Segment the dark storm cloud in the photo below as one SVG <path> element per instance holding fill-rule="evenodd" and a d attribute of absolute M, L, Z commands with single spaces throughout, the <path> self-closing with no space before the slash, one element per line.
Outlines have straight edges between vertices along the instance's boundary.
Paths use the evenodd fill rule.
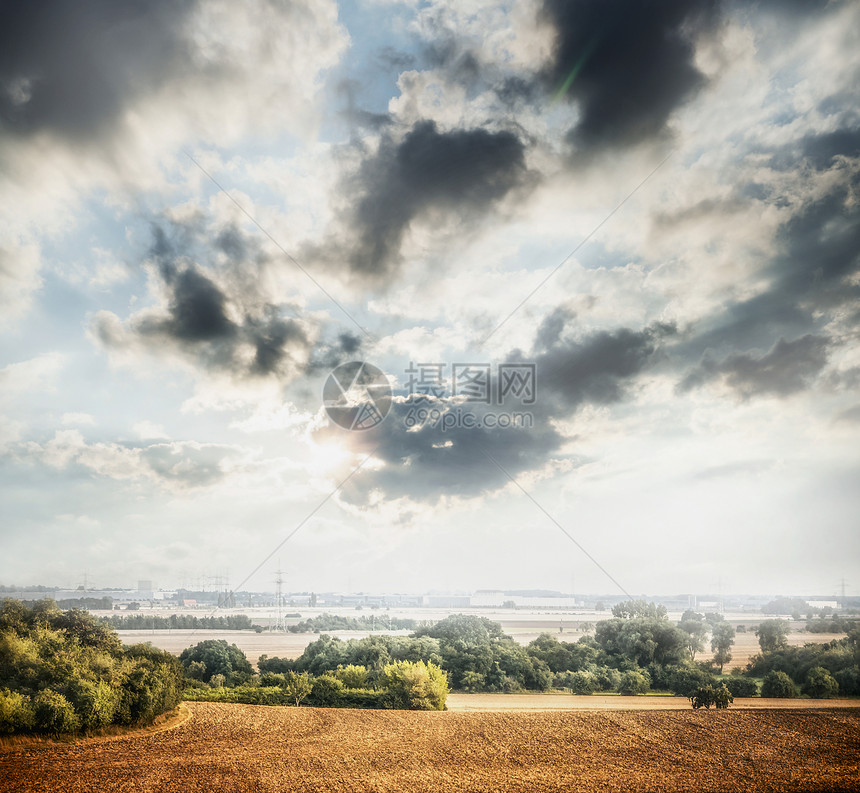
<path fill-rule="evenodd" d="M 756 396 L 772 396 L 785 397 L 807 388 L 826 366 L 831 340 L 822 336 L 807 335 L 793 341 L 779 340 L 768 353 L 758 355 L 750 353 L 734 354 L 718 361 L 707 354 L 697 368 L 686 376 L 679 386 L 679 391 L 687 391 L 714 381 L 721 381 L 744 399 Z"/>
<path fill-rule="evenodd" d="M 349 193 L 355 196 L 354 208 L 347 220 L 349 230 L 348 243 L 326 253 L 331 259 L 344 256 L 353 272 L 376 280 L 393 272 L 401 262 L 400 248 L 410 224 L 430 210 L 456 211 L 460 219 L 479 217 L 525 180 L 526 172 L 523 143 L 510 131 L 491 131 L 480 128 L 440 132 L 433 121 L 423 121 L 416 124 L 399 142 L 385 135 L 376 154 L 366 159 L 347 187 Z"/>
<path fill-rule="evenodd" d="M 715 0 L 663 0 L 659 2 L 632 3 L 625 0 L 544 0 L 541 14 L 555 29 L 556 38 L 552 61 L 542 75 L 544 86 L 555 98 L 573 101 L 578 105 L 581 115 L 571 135 L 574 142 L 585 147 L 633 143 L 663 134 L 671 113 L 703 86 L 705 80 L 694 64 L 694 41 L 697 36 L 713 31 L 721 20 L 720 3 Z"/>
<path fill-rule="evenodd" d="M 553 398 L 555 404 L 554 412 L 562 416 L 569 414 L 582 403 L 609 404 L 622 400 L 626 394 L 626 388 L 639 374 L 656 361 L 662 350 L 664 341 L 676 335 L 674 326 L 657 323 L 639 331 L 625 328 L 597 333 L 583 341 L 560 343 L 534 358 L 537 366 L 539 390 L 543 399 Z"/>
<path fill-rule="evenodd" d="M 158 224 L 154 225 L 150 258 L 156 262 L 168 299 L 164 310 L 145 314 L 127 322 L 127 329 L 133 339 L 155 352 L 179 350 L 204 368 L 229 372 L 237 377 L 277 375 L 291 377 L 313 368 L 312 355 L 323 356 L 328 364 L 356 348 L 355 338 L 346 333 L 334 344 L 315 350 L 304 324 L 297 319 L 283 316 L 282 308 L 261 299 L 255 281 L 263 256 L 257 243 L 233 227 L 226 227 L 216 234 L 211 249 L 206 248 L 208 238 L 194 221 L 183 224 L 173 223 L 168 230 Z M 114 325 L 101 317 L 95 330 L 106 346 L 119 346 L 128 343 L 127 336 L 115 334 Z M 212 261 L 218 251 L 226 255 L 226 262 L 215 265 Z"/>
<path fill-rule="evenodd" d="M 532 362 L 536 365 L 537 387 L 535 404 L 528 404 L 514 396 L 507 396 L 502 405 L 457 404 L 451 397 L 427 400 L 402 396 L 392 404 L 391 412 L 384 422 L 372 430 L 354 434 L 349 438 L 361 449 L 386 463 L 383 469 L 359 471 L 346 486 L 343 497 L 354 503 L 366 504 L 376 489 L 391 497 L 408 496 L 415 500 L 435 502 L 444 495 L 475 496 L 503 487 L 509 479 L 493 460 L 514 477 L 543 468 L 568 440 L 554 424 L 554 419 L 570 419 L 584 404 L 607 404 L 623 400 L 638 377 L 659 360 L 663 343 L 674 335 L 673 327 L 656 325 L 638 331 L 626 329 L 594 334 L 579 341 L 561 341 L 562 328 L 553 330 L 554 344 L 532 356 L 514 351 L 505 359 L 509 362 Z M 517 419 L 524 423 L 508 427 L 487 426 L 486 418 L 489 414 L 531 414 L 531 420 Z M 342 432 L 332 427 L 319 431 L 324 435 Z M 578 459 L 564 452 L 567 463 L 578 464 Z M 498 394 L 499 381 L 494 380 L 491 393 Z M 471 417 L 453 424 L 455 415 Z M 542 347 L 547 338 L 546 332 L 537 344 Z M 432 420 L 422 421 L 422 409 Z M 453 423 L 445 427 L 445 416 Z M 557 313 L 551 324 L 563 316 Z"/>
<path fill-rule="evenodd" d="M 0 5 L 0 129 L 20 135 L 48 132 L 85 143 L 97 138 L 119 120 L 124 108 L 134 99 L 168 81 L 176 73 L 192 65 L 187 43 L 182 41 L 185 21 L 196 3 L 177 0 L 115 2 L 108 0 L 18 2 L 11 0 Z"/>
<path fill-rule="evenodd" d="M 734 351 L 744 354 L 753 348 L 768 349 L 781 338 L 797 338 L 804 335 L 824 336 L 823 326 L 838 314 L 843 328 L 848 332 L 860 326 L 860 286 L 856 277 L 860 269 L 860 206 L 854 198 L 860 188 L 860 168 L 856 159 L 860 153 L 860 129 L 844 129 L 824 134 L 807 136 L 772 153 L 769 164 L 776 173 L 775 186 L 785 182 L 781 174 L 828 174 L 825 188 L 802 200 L 781 194 L 782 187 L 766 185 L 748 185 L 739 189 L 744 201 L 796 208 L 775 234 L 776 254 L 763 264 L 760 277 L 768 286 L 752 298 L 730 304 L 718 313 L 700 319 L 686 340 L 673 351 L 681 358 L 698 361 L 707 354 L 712 367 L 716 358 L 725 358 Z M 735 213 L 740 205 L 732 198 L 730 209 Z M 725 211 L 725 203 L 710 209 Z M 658 222 L 671 222 L 664 217 Z"/>

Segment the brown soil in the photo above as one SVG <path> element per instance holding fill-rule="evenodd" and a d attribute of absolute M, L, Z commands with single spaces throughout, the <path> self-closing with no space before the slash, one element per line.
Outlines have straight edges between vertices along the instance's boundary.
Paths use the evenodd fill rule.
<path fill-rule="evenodd" d="M 860 790 L 860 709 L 692 711 L 685 710 L 435 713 L 266 707 L 189 702 L 192 718 L 178 727 L 153 734 L 63 745 L 51 744 L 0 748 L 0 791 L 172 791 L 220 791 L 264 793 L 279 791 L 434 791 L 741 791 Z"/>

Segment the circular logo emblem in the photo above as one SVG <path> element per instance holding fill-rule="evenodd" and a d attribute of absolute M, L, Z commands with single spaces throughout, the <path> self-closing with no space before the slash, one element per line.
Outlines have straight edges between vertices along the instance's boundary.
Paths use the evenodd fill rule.
<path fill-rule="evenodd" d="M 390 409 L 392 394 L 388 379 L 379 368 L 366 362 L 357 361 L 342 364 L 333 370 L 328 377 L 323 388 L 323 404 L 330 419 L 339 426 L 349 430 L 361 431 L 373 428 L 383 421 Z"/>

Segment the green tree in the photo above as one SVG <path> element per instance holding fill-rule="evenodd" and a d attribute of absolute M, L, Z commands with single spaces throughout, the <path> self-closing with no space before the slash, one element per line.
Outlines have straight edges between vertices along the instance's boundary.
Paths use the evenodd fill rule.
<path fill-rule="evenodd" d="M 755 697 L 758 693 L 758 687 L 755 681 L 750 678 L 735 675 L 728 678 L 724 684 L 735 698 L 744 698 Z"/>
<path fill-rule="evenodd" d="M 356 689 L 366 688 L 369 682 L 368 673 L 366 666 L 351 664 L 346 666 L 340 665 L 334 674 L 336 678 L 342 682 L 345 688 Z"/>
<path fill-rule="evenodd" d="M 389 694 L 391 704 L 398 708 L 420 710 L 444 710 L 448 691 L 448 685 L 445 672 L 433 664 L 426 664 L 422 661 L 417 662 L 399 661 L 385 666 L 380 682 Z"/>
<path fill-rule="evenodd" d="M 755 630 L 762 652 L 772 652 L 787 646 L 788 623 L 779 619 L 763 620 Z"/>
<path fill-rule="evenodd" d="M 285 680 L 283 687 L 285 693 L 290 699 L 294 701 L 297 707 L 300 706 L 301 702 L 311 694 L 314 684 L 307 672 L 298 673 L 289 671 L 284 674 Z M 343 688 L 343 684 L 334 678 L 335 683 L 340 684 L 340 688 Z"/>
<path fill-rule="evenodd" d="M 696 653 L 701 652 L 704 648 L 704 644 L 707 633 L 707 627 L 700 616 L 689 610 L 685 611 L 679 624 L 679 628 L 687 635 L 687 649 L 691 661 L 695 661 Z"/>
<path fill-rule="evenodd" d="M 696 689 L 689 697 L 693 708 L 698 709 L 702 707 L 709 710 L 712 705 L 719 709 L 726 709 L 733 700 L 733 696 L 726 686 L 722 685 L 716 688 L 709 684 Z"/>
<path fill-rule="evenodd" d="M 719 622 L 713 626 L 711 645 L 711 649 L 714 654 L 714 662 L 719 666 L 720 674 L 722 674 L 724 665 L 730 662 L 733 658 L 731 651 L 735 638 L 735 629 L 729 624 L 725 622 Z"/>
<path fill-rule="evenodd" d="M 837 695 L 839 688 L 837 681 L 833 678 L 828 670 L 819 666 L 809 670 L 802 691 L 813 698 L 831 698 Z"/>
<path fill-rule="evenodd" d="M 243 651 L 234 644 L 229 644 L 224 640 L 211 639 L 200 642 L 193 647 L 187 648 L 180 654 L 179 660 L 190 676 L 208 683 L 214 675 L 224 675 L 225 684 L 232 687 L 244 683 L 251 677 L 253 670 Z"/>
<path fill-rule="evenodd" d="M 667 611 L 665 606 L 660 605 L 640 599 L 624 601 L 613 607 L 611 611 L 614 617 L 624 619 L 665 619 L 667 615 Z"/>
<path fill-rule="evenodd" d="M 639 670 L 630 670 L 622 674 L 619 686 L 619 692 L 623 695 L 637 695 L 646 693 L 650 687 L 650 679 L 647 672 Z"/>
<path fill-rule="evenodd" d="M 792 698 L 796 696 L 796 691 L 794 683 L 788 675 L 784 672 L 776 670 L 772 670 L 764 678 L 761 689 L 761 696 L 767 698 Z"/>

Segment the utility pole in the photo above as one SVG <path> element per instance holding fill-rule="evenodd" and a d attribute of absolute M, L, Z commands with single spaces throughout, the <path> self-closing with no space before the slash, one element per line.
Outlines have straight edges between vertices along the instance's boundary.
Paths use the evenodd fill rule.
<path fill-rule="evenodd" d="M 285 630 L 284 620 L 282 614 L 282 592 L 283 578 L 281 568 L 279 563 L 275 578 L 276 588 L 276 620 L 274 630 L 281 632 Z"/>

